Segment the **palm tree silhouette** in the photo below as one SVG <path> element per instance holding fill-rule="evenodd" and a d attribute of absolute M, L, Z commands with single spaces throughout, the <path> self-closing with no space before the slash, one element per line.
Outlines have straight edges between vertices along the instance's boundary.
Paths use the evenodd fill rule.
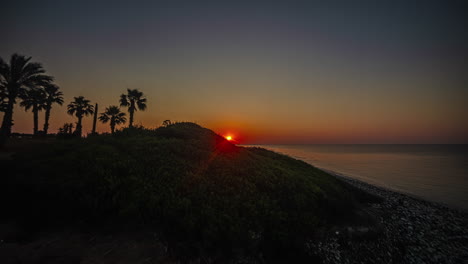
<path fill-rule="evenodd" d="M 106 123 L 110 121 L 110 125 L 112 134 L 114 133 L 116 124 L 117 125 L 124 124 L 126 121 L 125 113 L 121 112 L 119 107 L 117 106 L 110 106 L 105 109 L 105 112 L 101 113 L 99 117 L 99 119 L 102 123 Z"/>
<path fill-rule="evenodd" d="M 2 123 L 0 134 L 0 146 L 4 144 L 7 138 L 11 133 L 11 129 L 13 125 L 13 114 L 14 106 L 19 95 L 28 89 L 47 84 L 53 80 L 53 78 L 44 74 L 45 70 L 40 63 L 30 62 L 31 57 L 26 57 L 15 53 L 11 57 L 9 63 L 7 63 L 0 57 L 0 86 L 4 92 L 7 100 L 6 100 L 4 108 L 5 112 Z"/>
<path fill-rule="evenodd" d="M 38 112 L 44 109 L 46 97 L 45 91 L 41 88 L 33 88 L 23 92 L 20 96 L 22 100 L 20 104 L 20 106 L 25 108 L 25 112 L 31 109 L 33 114 L 33 134 L 36 135 L 38 134 Z"/>
<path fill-rule="evenodd" d="M 142 96 L 144 96 L 142 92 L 141 92 L 136 89 L 127 89 L 127 94 L 122 94 L 120 97 L 120 106 L 127 107 L 128 107 L 129 117 L 129 127 L 133 127 L 133 122 L 134 112 L 138 110 L 144 111 L 147 107 L 146 103 L 147 99 Z"/>
<path fill-rule="evenodd" d="M 67 113 L 70 115 L 74 115 L 77 117 L 78 121 L 76 126 L 75 133 L 77 136 L 81 137 L 82 131 L 82 120 L 84 116 L 86 116 L 90 115 L 94 113 L 94 108 L 90 103 L 90 101 L 81 96 L 77 97 L 74 97 L 74 101 L 73 101 L 66 107 L 68 108 Z"/>
<path fill-rule="evenodd" d="M 52 107 L 53 104 L 56 103 L 60 105 L 63 105 L 63 93 L 60 91 L 58 86 L 54 84 L 51 83 L 44 86 L 44 90 L 46 95 L 45 103 L 44 107 L 45 111 L 45 117 L 43 130 L 45 135 L 46 134 L 47 136 L 49 125 L 50 114 Z"/>

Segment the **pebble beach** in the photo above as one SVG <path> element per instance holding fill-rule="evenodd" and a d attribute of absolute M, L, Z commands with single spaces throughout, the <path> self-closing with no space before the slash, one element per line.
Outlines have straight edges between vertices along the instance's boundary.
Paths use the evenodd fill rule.
<path fill-rule="evenodd" d="M 312 245 L 312 250 L 318 254 L 325 263 L 468 263 L 468 212 L 450 208 L 443 205 L 431 202 L 376 186 L 332 172 L 326 171 L 336 177 L 362 190 L 382 198 L 382 202 L 368 205 L 364 210 L 375 218 L 376 224 L 369 226 L 354 226 L 342 227 L 332 232 L 321 245 Z"/>

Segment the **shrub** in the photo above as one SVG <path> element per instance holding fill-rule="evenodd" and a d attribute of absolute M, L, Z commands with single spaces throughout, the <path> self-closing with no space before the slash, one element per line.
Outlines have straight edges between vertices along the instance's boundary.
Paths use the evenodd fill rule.
<path fill-rule="evenodd" d="M 6 210 L 13 216 L 25 219 L 35 219 L 47 223 L 67 223 L 73 219 L 90 223 L 106 223 L 118 221 L 126 223 L 143 223 L 160 231 L 173 249 L 182 254 L 190 256 L 210 252 L 217 252 L 223 255 L 258 252 L 268 256 L 280 252 L 303 252 L 304 245 L 319 229 L 350 215 L 364 196 L 344 183 L 304 162 L 260 148 L 237 147 L 213 132 L 192 123 L 178 123 L 152 130 L 137 127 L 121 130 L 112 135 L 102 135 L 83 139 L 49 142 L 18 153 L 7 165 L 9 173 L 1 187 Z"/>

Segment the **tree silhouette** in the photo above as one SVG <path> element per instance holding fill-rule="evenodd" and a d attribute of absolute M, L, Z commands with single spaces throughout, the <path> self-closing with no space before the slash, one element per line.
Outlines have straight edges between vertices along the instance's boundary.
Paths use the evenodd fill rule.
<path fill-rule="evenodd" d="M 115 130 L 115 126 L 118 125 L 125 123 L 126 121 L 125 113 L 121 112 L 119 107 L 117 106 L 110 106 L 105 109 L 105 112 L 101 113 L 99 117 L 99 120 L 103 123 L 111 122 L 110 123 L 111 131 L 113 134 Z"/>
<path fill-rule="evenodd" d="M 25 112 L 31 109 L 33 114 L 33 134 L 36 135 L 38 134 L 38 112 L 44 109 L 46 97 L 45 91 L 41 88 L 33 88 L 23 92 L 20 96 L 22 100 L 20 104 L 20 106 L 25 108 Z"/>
<path fill-rule="evenodd" d="M 128 107 L 129 117 L 129 127 L 133 127 L 133 122 L 134 112 L 138 110 L 144 111 L 147 107 L 146 103 L 147 101 L 142 92 L 141 92 L 136 89 L 127 89 L 127 94 L 122 94 L 120 97 L 120 106 L 127 107 Z"/>
<path fill-rule="evenodd" d="M 60 138 L 71 138 L 73 135 L 73 123 L 65 123 L 63 126 L 58 129 L 57 137 Z"/>
<path fill-rule="evenodd" d="M 77 136 L 81 137 L 82 131 L 82 120 L 84 116 L 86 116 L 90 115 L 94 113 L 94 108 L 90 103 L 90 101 L 81 96 L 77 97 L 74 97 L 74 101 L 73 101 L 66 107 L 68 108 L 67 113 L 70 115 L 74 115 L 77 117 L 78 121 L 76 126 L 75 133 Z"/>
<path fill-rule="evenodd" d="M 31 57 L 26 57 L 15 53 L 11 57 L 9 63 L 7 63 L 0 57 L 0 85 L 5 95 L 6 100 L 4 108 L 2 107 L 5 113 L 3 119 L 0 134 L 0 146 L 4 144 L 7 138 L 11 133 L 11 129 L 13 125 L 13 114 L 14 106 L 19 95 L 29 89 L 46 84 L 52 81 L 53 78 L 44 74 L 45 70 L 40 63 L 30 62 Z"/>
<path fill-rule="evenodd" d="M 63 105 L 63 94 L 60 90 L 59 92 L 59 87 L 54 84 L 51 83 L 44 85 L 44 91 L 46 95 L 45 103 L 44 107 L 45 111 L 45 117 L 43 131 L 44 129 L 44 135 L 48 133 L 50 114 L 52 107 L 53 104 L 56 103 L 60 105 Z"/>

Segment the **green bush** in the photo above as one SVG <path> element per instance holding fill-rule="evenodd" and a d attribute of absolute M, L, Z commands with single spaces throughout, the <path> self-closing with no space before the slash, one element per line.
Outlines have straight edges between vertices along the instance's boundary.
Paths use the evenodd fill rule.
<path fill-rule="evenodd" d="M 8 175 L 2 179 L 2 199 L 8 215 L 43 223 L 69 223 L 72 219 L 89 223 L 107 223 L 118 221 L 130 224 L 141 223 L 159 230 L 172 248 L 181 254 L 201 254 L 208 251 L 225 255 L 242 253 L 261 252 L 265 256 L 280 252 L 301 252 L 307 240 L 314 236 L 316 231 L 351 215 L 360 200 L 365 196 L 344 183 L 304 162 L 260 148 L 237 147 L 213 132 L 192 123 L 178 123 L 152 130 L 137 128 L 125 129 L 112 135 L 93 136 L 86 139 L 59 140 L 35 145 L 29 149 L 19 152 L 6 164 Z"/>

